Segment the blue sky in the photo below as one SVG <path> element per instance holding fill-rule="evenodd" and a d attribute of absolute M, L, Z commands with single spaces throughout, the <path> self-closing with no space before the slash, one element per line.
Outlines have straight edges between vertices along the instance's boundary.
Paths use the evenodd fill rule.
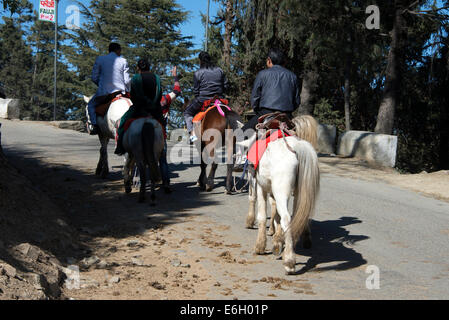
<path fill-rule="evenodd" d="M 193 43 L 195 44 L 195 48 L 201 48 L 205 37 L 205 29 L 201 22 L 201 13 L 207 13 L 207 0 L 176 0 L 185 10 L 189 12 L 189 16 L 188 20 L 181 28 L 182 34 L 186 36 L 194 36 Z M 66 13 L 66 8 L 71 5 L 75 5 L 77 1 L 69 0 L 59 0 L 59 11 L 58 23 L 63 24 L 68 16 Z M 211 17 L 215 16 L 219 5 L 212 0 L 210 2 L 210 13 Z M 29 1 L 34 5 L 35 10 L 38 11 L 39 5 L 39 0 L 33 0 Z M 91 2 L 88 0 L 81 0 L 81 2 L 87 5 Z"/>

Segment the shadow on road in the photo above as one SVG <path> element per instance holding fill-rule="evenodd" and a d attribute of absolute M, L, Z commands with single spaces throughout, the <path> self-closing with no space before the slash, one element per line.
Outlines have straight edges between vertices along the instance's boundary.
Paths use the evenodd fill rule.
<path fill-rule="evenodd" d="M 108 237 L 118 239 L 124 239 L 142 234 L 151 229 L 159 229 L 174 224 L 182 223 L 197 215 L 195 208 L 217 205 L 216 202 L 207 198 L 204 193 L 200 193 L 194 182 L 188 183 L 181 183 L 172 185 L 174 193 L 167 195 L 161 190 L 157 191 L 156 207 L 151 207 L 149 202 L 142 204 L 137 203 L 139 193 L 135 189 L 131 195 L 125 195 L 121 170 L 117 168 L 109 174 L 108 179 L 102 180 L 94 175 L 95 168 L 92 168 L 91 173 L 77 169 L 69 165 L 53 164 L 39 157 L 39 153 L 27 152 L 17 149 L 9 148 L 6 152 L 9 162 L 19 169 L 20 173 L 27 177 L 30 181 L 32 186 L 41 190 L 64 212 L 67 223 L 78 232 L 80 243 L 74 246 L 79 248 L 76 253 L 76 258 L 81 259 L 91 254 L 88 249 L 90 243 L 94 242 L 97 237 Z M 173 177 L 177 176 L 177 171 L 187 170 L 187 166 L 179 165 L 170 165 Z M 53 252 L 60 261 L 65 261 L 66 256 Z"/>
<path fill-rule="evenodd" d="M 356 268 L 367 263 L 363 256 L 351 247 L 357 242 L 369 239 L 369 236 L 359 235 L 352 235 L 343 227 L 363 222 L 357 218 L 351 217 L 343 217 L 338 220 L 321 221 L 313 221 L 311 225 L 312 232 L 313 246 L 311 250 L 300 248 L 301 244 L 299 243 L 296 249 L 296 253 L 305 256 L 310 256 L 310 258 L 302 268 L 296 274 L 303 274 L 309 271 L 321 272 L 331 270 L 336 270 L 341 271 Z M 330 266 L 316 267 L 322 264 L 331 264 Z"/>

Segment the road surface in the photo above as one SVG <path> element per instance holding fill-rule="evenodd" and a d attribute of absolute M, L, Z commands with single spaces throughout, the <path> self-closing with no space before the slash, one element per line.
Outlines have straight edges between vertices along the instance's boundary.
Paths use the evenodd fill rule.
<path fill-rule="evenodd" d="M 200 170 L 196 165 L 171 165 L 174 193 L 170 195 L 158 194 L 158 204 L 155 209 L 144 205 L 146 210 L 153 210 L 154 217 L 168 228 L 167 239 L 180 239 L 179 244 L 164 251 L 168 270 L 172 268 L 172 258 L 189 261 L 196 257 L 189 270 L 193 272 L 199 267 L 207 273 L 202 295 L 192 297 L 218 299 L 449 299 L 449 204 L 389 185 L 339 177 L 331 174 L 322 174 L 320 196 L 312 225 L 313 249 L 307 250 L 297 248 L 297 275 L 285 276 L 282 261 L 275 259 L 270 253 L 270 239 L 265 256 L 253 256 L 257 230 L 244 229 L 248 203 L 247 194 L 224 195 L 225 167 L 220 167 L 217 173 L 218 187 L 211 193 L 200 193 L 194 185 Z M 107 188 L 107 195 L 116 205 L 109 204 L 110 219 L 127 217 L 130 207 L 138 209 L 136 194 L 126 197 L 121 187 L 121 168 L 124 160 L 113 155 L 112 142 L 109 152 L 112 179 L 104 182 L 92 176 L 97 163 L 99 143 L 97 138 L 76 132 L 57 129 L 45 124 L 2 120 L 2 144 L 7 156 L 26 173 L 34 166 L 44 165 L 61 167 L 75 180 L 93 184 L 93 188 Z M 105 218 L 96 206 L 101 199 L 86 206 L 87 211 L 96 209 L 97 216 L 89 212 L 90 226 L 104 223 Z M 134 234 L 128 232 L 120 236 L 120 240 L 133 238 Z M 126 223 L 143 221 L 133 215 Z M 163 298 L 173 298 L 169 292 L 164 292 Z M 81 213 L 79 219 L 86 221 L 86 213 Z M 140 298 L 129 293 L 126 298 Z M 138 231 L 145 234 L 145 225 Z M 188 294 L 173 297 L 184 299 Z M 187 146 L 183 146 L 184 152 L 191 149 Z M 121 208 L 117 203 L 126 203 Z"/>

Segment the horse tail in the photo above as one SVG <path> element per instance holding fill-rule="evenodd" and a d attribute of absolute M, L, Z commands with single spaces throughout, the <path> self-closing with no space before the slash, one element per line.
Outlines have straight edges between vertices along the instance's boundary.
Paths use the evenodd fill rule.
<path fill-rule="evenodd" d="M 158 163 L 155 158 L 154 149 L 155 133 L 155 129 L 153 124 L 149 122 L 145 122 L 142 128 L 142 139 L 143 153 L 145 161 L 148 165 L 150 169 L 151 177 L 152 181 L 160 181 L 160 171 L 158 165 Z"/>
<path fill-rule="evenodd" d="M 302 140 L 296 149 L 295 147 L 297 156 L 299 162 L 298 167 L 298 178 L 295 190 L 295 206 L 293 209 L 294 214 L 290 226 L 293 238 L 295 242 L 297 241 L 304 230 L 313 214 L 320 187 L 320 173 L 318 159 L 316 152 L 311 144 Z"/>
<path fill-rule="evenodd" d="M 303 115 L 293 119 L 296 129 L 295 129 L 297 137 L 303 140 L 305 140 L 312 144 L 312 145 L 317 150 L 317 142 L 318 138 L 317 136 L 318 122 L 312 116 L 308 115 Z"/>

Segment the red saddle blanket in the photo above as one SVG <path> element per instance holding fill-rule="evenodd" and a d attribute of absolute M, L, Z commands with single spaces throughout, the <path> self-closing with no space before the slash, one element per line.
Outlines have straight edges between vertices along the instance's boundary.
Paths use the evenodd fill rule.
<path fill-rule="evenodd" d="M 125 122 L 123 134 L 127 133 L 126 132 L 134 121 L 140 119 L 152 119 L 152 117 L 140 117 L 138 118 L 134 118 L 130 119 Z M 167 139 L 167 134 L 164 126 L 159 122 L 162 127 L 164 135 L 164 138 Z"/>
<path fill-rule="evenodd" d="M 283 137 L 283 134 L 281 130 L 272 130 L 267 133 L 267 134 L 266 138 L 257 140 L 250 148 L 248 152 L 247 158 L 249 162 L 253 164 L 255 169 L 257 169 L 259 163 L 267 148 L 269 143 L 277 140 L 278 139 Z M 284 134 L 286 136 L 290 136 L 285 133 Z"/>
<path fill-rule="evenodd" d="M 207 113 L 208 112 L 215 108 L 217 108 L 213 104 L 217 99 L 209 99 L 211 100 L 207 100 L 204 102 L 200 112 L 197 114 L 195 116 L 193 120 L 194 123 L 200 122 L 203 120 Z M 218 99 L 219 100 L 225 105 L 229 105 L 229 101 L 226 99 Z"/>

